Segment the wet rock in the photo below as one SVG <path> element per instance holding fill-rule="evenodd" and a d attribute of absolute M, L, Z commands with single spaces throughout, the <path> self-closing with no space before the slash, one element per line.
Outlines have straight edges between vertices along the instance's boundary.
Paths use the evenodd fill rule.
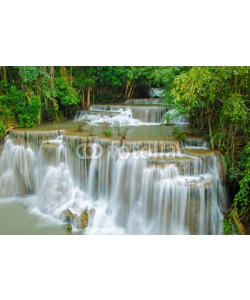
<path fill-rule="evenodd" d="M 73 228 L 71 224 L 72 223 L 67 223 L 67 230 L 70 234 L 71 233 Z"/>
<path fill-rule="evenodd" d="M 89 213 L 87 208 L 85 209 L 84 209 L 82 213 L 80 215 L 78 219 L 78 224 L 81 229 L 84 229 L 88 226 L 89 222 Z"/>
<path fill-rule="evenodd" d="M 67 209 L 63 212 L 64 218 L 65 216 L 68 223 L 72 223 L 73 221 L 77 216 L 77 214 L 75 214 L 69 209 Z"/>
<path fill-rule="evenodd" d="M 68 227 L 68 226 L 72 224 L 73 223 L 79 227 L 80 229 L 84 229 L 90 225 L 91 224 L 92 224 L 95 214 L 95 210 L 94 208 L 88 209 L 88 207 L 86 207 L 82 212 L 80 215 L 76 214 L 73 213 L 70 209 L 66 209 L 63 213 L 64 218 L 65 217 L 68 224 L 67 225 L 67 229 L 69 232 Z"/>

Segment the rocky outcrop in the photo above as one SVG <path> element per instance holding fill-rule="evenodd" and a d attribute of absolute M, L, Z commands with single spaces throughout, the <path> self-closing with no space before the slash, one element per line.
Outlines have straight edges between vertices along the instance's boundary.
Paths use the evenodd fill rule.
<path fill-rule="evenodd" d="M 64 219 L 65 217 L 68 224 L 67 225 L 67 229 L 68 231 L 72 231 L 72 226 L 71 224 L 74 222 L 76 223 L 78 228 L 83 229 L 84 229 L 89 226 L 92 222 L 95 214 L 95 210 L 94 208 L 88 209 L 88 207 L 86 207 L 81 213 L 80 215 L 76 214 L 73 213 L 70 209 L 66 209 L 63 213 Z M 71 229 L 70 228 L 69 224 L 70 225 L 71 225 Z"/>
<path fill-rule="evenodd" d="M 73 223 L 74 220 L 77 216 L 77 214 L 74 214 L 70 209 L 66 209 L 63 213 L 63 216 L 67 219 L 65 220 L 69 223 Z"/>
<path fill-rule="evenodd" d="M 89 221 L 89 217 L 88 210 L 87 208 L 80 214 L 81 215 L 77 217 L 78 225 L 81 229 L 85 229 L 88 225 Z"/>

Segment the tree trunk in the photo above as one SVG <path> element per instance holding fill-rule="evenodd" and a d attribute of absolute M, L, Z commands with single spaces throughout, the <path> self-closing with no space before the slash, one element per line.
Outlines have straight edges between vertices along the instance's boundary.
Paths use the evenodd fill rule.
<path fill-rule="evenodd" d="M 133 96 L 136 85 L 134 84 L 132 87 L 130 95 L 131 98 Z"/>
<path fill-rule="evenodd" d="M 126 87 L 124 97 L 126 99 L 128 94 L 130 85 L 130 81 L 128 81 L 126 85 Z"/>
<path fill-rule="evenodd" d="M 209 112 L 208 119 L 209 131 L 211 146 L 212 150 L 214 150 L 214 144 L 212 131 L 211 120 L 211 115 Z"/>
<path fill-rule="evenodd" d="M 129 89 L 128 99 L 131 98 L 132 93 L 134 88 L 134 84 L 131 84 L 130 91 Z"/>
<path fill-rule="evenodd" d="M 88 82 L 87 87 L 87 110 L 89 110 L 90 106 L 90 96 L 91 90 L 91 86 Z"/>
<path fill-rule="evenodd" d="M 94 97 L 95 89 L 93 87 L 92 92 L 92 101 L 94 104 Z"/>
<path fill-rule="evenodd" d="M 6 68 L 7 67 L 3 66 L 3 78 L 6 82 L 7 80 L 7 73 Z"/>
<path fill-rule="evenodd" d="M 82 110 L 85 110 L 86 108 L 85 97 L 84 88 L 82 91 Z"/>
<path fill-rule="evenodd" d="M 41 108 L 42 110 L 41 105 L 41 100 L 40 96 L 38 96 L 39 98 L 39 106 L 38 117 L 38 121 L 37 125 L 40 125 L 41 121 Z"/>
<path fill-rule="evenodd" d="M 53 91 L 55 88 L 54 73 L 54 66 L 50 66 L 49 68 L 50 78 L 50 84 Z"/>

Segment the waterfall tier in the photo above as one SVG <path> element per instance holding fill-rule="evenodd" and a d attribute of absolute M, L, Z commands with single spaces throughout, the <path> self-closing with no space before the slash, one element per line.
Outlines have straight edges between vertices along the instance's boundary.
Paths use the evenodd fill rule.
<path fill-rule="evenodd" d="M 95 123 L 106 121 L 113 123 L 116 122 L 123 124 L 135 125 L 139 125 L 142 123 L 161 123 L 164 115 L 167 111 L 167 107 L 157 106 L 137 106 L 115 105 L 91 105 L 89 113 L 85 111 L 77 113 L 76 119 L 88 118 Z"/>
<path fill-rule="evenodd" d="M 146 105 L 153 104 L 151 105 L 157 104 L 161 104 L 162 102 L 162 100 L 161 99 L 149 98 L 145 98 L 141 99 L 127 99 L 125 102 L 125 104 L 132 105 Z"/>
<path fill-rule="evenodd" d="M 31 132 L 11 131 L 3 149 L 0 160 L 0 197 L 5 197 L 29 194 L 35 194 L 37 198 L 36 207 L 44 214 L 49 215 L 64 222 L 63 212 L 68 209 L 78 216 L 86 208 L 95 210 L 95 216 L 92 223 L 85 229 L 85 233 L 167 234 L 219 234 L 221 230 L 221 223 L 222 213 L 226 208 L 226 197 L 223 185 L 223 174 L 220 162 L 220 154 L 205 148 L 204 141 L 198 139 L 186 141 L 185 147 L 180 147 L 180 142 L 173 140 L 116 140 L 63 135 L 62 131 Z"/>

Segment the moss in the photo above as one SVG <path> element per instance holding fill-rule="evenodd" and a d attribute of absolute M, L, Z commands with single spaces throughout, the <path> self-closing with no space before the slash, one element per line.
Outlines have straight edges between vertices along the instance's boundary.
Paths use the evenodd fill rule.
<path fill-rule="evenodd" d="M 81 214 L 79 220 L 79 226 L 81 229 L 85 229 L 88 225 L 89 221 L 88 209 L 86 208 Z"/>
<path fill-rule="evenodd" d="M 73 229 L 72 224 L 71 223 L 67 223 L 67 224 L 66 228 L 69 233 L 71 233 Z"/>

